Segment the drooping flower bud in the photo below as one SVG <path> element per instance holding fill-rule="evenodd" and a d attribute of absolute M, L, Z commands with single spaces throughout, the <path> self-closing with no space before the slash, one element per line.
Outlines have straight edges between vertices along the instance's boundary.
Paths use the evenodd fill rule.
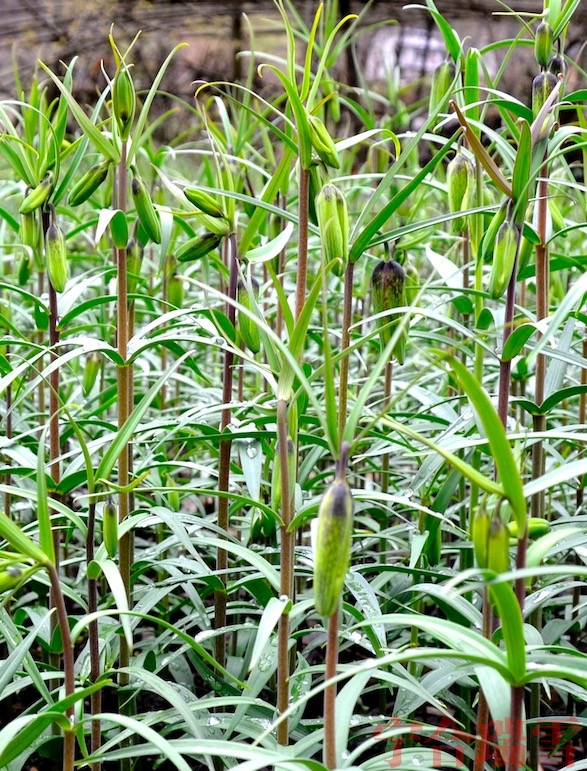
<path fill-rule="evenodd" d="M 225 213 L 220 203 L 209 194 L 196 188 L 186 187 L 183 192 L 188 201 L 209 216 L 217 218 L 225 218 Z"/>
<path fill-rule="evenodd" d="M 372 274 L 373 310 L 377 314 L 407 305 L 405 286 L 406 282 L 405 270 L 395 259 L 381 260 L 375 267 Z M 392 317 L 386 316 L 376 320 L 380 330 L 381 344 L 383 348 L 389 342 L 399 321 L 399 316 Z M 406 335 L 405 329 L 396 343 L 392 352 L 399 364 L 403 364 Z"/>
<path fill-rule="evenodd" d="M 447 182 L 449 209 L 452 214 L 464 211 L 470 207 L 475 186 L 475 174 L 473 164 L 462 152 L 458 152 L 448 165 L 447 170 Z M 454 233 L 461 233 L 466 229 L 467 221 L 465 216 L 452 219 L 452 228 Z"/>
<path fill-rule="evenodd" d="M 544 104 L 556 86 L 558 81 L 556 76 L 551 72 L 546 71 L 538 74 L 534 79 L 532 85 L 532 108 L 534 119 L 538 115 Z"/>
<path fill-rule="evenodd" d="M 499 515 L 494 515 L 491 519 L 488 538 L 487 555 L 487 568 L 497 573 L 507 572 L 510 566 L 509 549 L 509 540 L 510 536 L 508 527 L 502 520 Z"/>
<path fill-rule="evenodd" d="M 203 257 L 218 247 L 222 240 L 222 236 L 210 232 L 202 235 L 196 236 L 190 239 L 183 244 L 176 250 L 175 255 L 176 259 L 180 262 L 194 261 Z"/>
<path fill-rule="evenodd" d="M 118 70 L 115 76 L 112 88 L 112 103 L 114 114 L 122 140 L 127 142 L 133 124 L 136 106 L 136 96 L 133 81 L 127 66 L 121 66 Z"/>
<path fill-rule="evenodd" d="M 545 67 L 547 66 L 551 56 L 554 39 L 552 26 L 547 22 L 542 20 L 536 29 L 534 48 L 535 57 L 537 62 L 540 67 Z"/>
<path fill-rule="evenodd" d="M 332 184 L 326 184 L 316 198 L 316 210 L 322 246 L 327 264 L 335 260 L 335 273 L 340 276 L 344 273 L 348 259 L 348 231 L 349 227 L 346 201 L 341 191 Z"/>
<path fill-rule="evenodd" d="M 131 191 L 138 219 L 147 237 L 157 244 L 161 243 L 162 236 L 161 229 L 161 223 L 159 215 L 155 208 L 148 190 L 143 180 L 138 176 L 134 176 L 131 183 Z"/>
<path fill-rule="evenodd" d="M 239 311 L 237 318 L 238 329 L 243 340 L 246 346 L 255 354 L 259 352 L 261 347 L 260 342 L 259 328 L 257 322 L 247 314 Z M 254 298 L 258 297 L 259 289 L 259 283 L 255 278 L 251 277 L 251 285 L 253 293 L 253 299 L 251 296 L 245 283 L 239 280 L 237 294 L 239 304 L 249 311 L 253 311 Z"/>
<path fill-rule="evenodd" d="M 84 368 L 82 380 L 82 394 L 86 397 L 90 394 L 98 376 L 100 369 L 100 357 L 98 352 L 94 351 L 87 356 Z"/>
<path fill-rule="evenodd" d="M 53 172 L 49 171 L 43 180 L 33 189 L 29 192 L 22 202 L 19 209 L 19 214 L 28 214 L 40 207 L 47 201 L 53 189 L 54 181 L 54 176 Z"/>
<path fill-rule="evenodd" d="M 353 528 L 353 497 L 345 477 L 348 446 L 346 442 L 341 449 L 341 457 L 336 478 L 323 495 L 319 508 L 316 533 L 314 564 L 314 593 L 316 612 L 323 616 L 330 617 L 337 611 L 343 588 L 349 561 Z"/>
<path fill-rule="evenodd" d="M 63 231 L 57 224 L 51 224 L 47 230 L 45 245 L 46 266 L 49 279 L 54 290 L 59 293 L 63 292 L 67 283 L 68 273 L 67 250 L 65 236 Z"/>
<path fill-rule="evenodd" d="M 442 110 L 448 99 L 450 87 L 455 77 L 456 71 L 455 65 L 453 61 L 449 59 L 437 66 L 433 73 L 429 101 L 429 115 Z"/>
<path fill-rule="evenodd" d="M 340 167 L 340 162 L 334 141 L 323 122 L 316 115 L 308 115 L 308 121 L 311 143 L 315 151 L 320 158 L 327 166 L 337 169 Z"/>
<path fill-rule="evenodd" d="M 112 162 L 108 159 L 93 166 L 83 175 L 70 192 L 68 198 L 68 203 L 74 207 L 79 205 L 88 200 L 106 179 Z"/>
<path fill-rule="evenodd" d="M 504 294 L 511 279 L 515 267 L 520 237 L 520 230 L 510 219 L 506 219 L 499 228 L 494 242 L 493 259 L 488 287 L 488 291 L 492 299 L 498 299 Z"/>
<path fill-rule="evenodd" d="M 118 513 L 117 506 L 109 499 L 105 504 L 103 510 L 103 518 L 102 529 L 103 539 L 106 551 L 110 558 L 114 558 L 118 552 Z"/>

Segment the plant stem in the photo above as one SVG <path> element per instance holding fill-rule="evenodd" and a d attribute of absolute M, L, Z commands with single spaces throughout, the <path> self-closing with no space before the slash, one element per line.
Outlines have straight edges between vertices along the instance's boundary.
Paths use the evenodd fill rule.
<path fill-rule="evenodd" d="M 327 769 L 331 771 L 337 767 L 336 748 L 336 702 L 337 688 L 336 684 L 326 685 L 324 696 L 324 739 L 323 762 Z M 328 618 L 325 671 L 325 678 L 327 682 L 336 676 L 338 659 L 339 608 L 336 612 Z"/>
<path fill-rule="evenodd" d="M 280 399 L 277 406 L 277 438 L 280 456 L 281 486 L 281 515 L 284 525 L 280 528 L 281 544 L 281 558 L 280 595 L 292 598 L 293 592 L 294 535 L 289 528 L 292 517 L 292 500 L 289 493 L 291 485 L 289 477 L 287 401 Z M 280 617 L 278 627 L 277 705 L 280 715 L 287 710 L 289 703 L 289 675 L 290 671 L 289 648 L 290 621 L 289 613 L 284 612 Z M 283 745 L 287 745 L 289 740 L 289 728 L 287 718 L 279 724 L 277 731 L 277 741 Z"/>
<path fill-rule="evenodd" d="M 58 625 L 61 631 L 63 650 L 63 665 L 65 696 L 72 696 L 75 691 L 74 666 L 73 646 L 71 640 L 65 601 L 61 586 L 58 566 L 51 564 L 47 566 L 49 574 L 54 604 L 56 611 Z M 63 771 L 73 771 L 75 759 L 75 735 L 72 730 L 66 730 L 64 736 Z M 73 705 L 66 710 L 66 715 L 72 723 L 74 714 Z"/>
<path fill-rule="evenodd" d="M 307 253 L 308 231 L 309 199 L 309 189 L 310 173 L 308 169 L 300 168 L 298 211 L 298 258 L 296 267 L 297 271 L 295 314 L 296 321 L 299 318 L 306 299 L 307 271 Z"/>
<path fill-rule="evenodd" d="M 221 630 L 226 624 L 226 588 L 228 564 L 228 552 L 220 547 L 217 551 L 216 570 L 224 588 L 216 590 L 214 594 L 215 610 L 214 627 Z M 233 387 L 233 371 L 234 355 L 232 351 L 227 349 L 224 353 L 223 374 L 223 389 L 222 398 L 224 407 L 221 415 L 220 432 L 224 432 L 230 423 L 232 411 L 230 405 Z M 226 257 L 229 269 L 229 277 L 228 296 L 229 300 L 235 301 L 237 290 L 238 268 L 236 252 L 236 237 L 232 235 L 225 241 Z M 219 443 L 219 466 L 218 487 L 220 492 L 227 493 L 229 488 L 231 440 L 222 438 Z M 229 501 L 227 495 L 221 495 L 218 502 L 218 525 L 221 531 L 228 532 L 229 524 Z M 215 638 L 215 653 L 216 659 L 223 667 L 226 660 L 226 634 L 223 632 Z M 226 301 L 226 314 L 230 323 L 234 326 L 236 316 L 233 302 Z"/>
<path fill-rule="evenodd" d="M 350 340 L 350 334 L 349 330 L 352 320 L 353 281 L 354 277 L 354 262 L 349 261 L 345 270 L 344 283 L 343 311 L 341 341 L 341 352 L 344 353 L 349 346 Z M 339 417 L 338 428 L 339 444 L 341 443 L 346 423 L 348 398 L 348 387 L 349 359 L 348 355 L 343 355 L 341 359 L 339 394 Z"/>

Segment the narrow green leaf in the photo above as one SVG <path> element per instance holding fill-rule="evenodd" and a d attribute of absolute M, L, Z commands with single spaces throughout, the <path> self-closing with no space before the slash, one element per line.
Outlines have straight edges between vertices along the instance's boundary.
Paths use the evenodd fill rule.
<path fill-rule="evenodd" d="M 511 585 L 505 582 L 491 583 L 489 589 L 490 595 L 497 607 L 502 626 L 502 630 L 505 643 L 508 666 L 514 680 L 513 685 L 521 684 L 526 672 L 526 653 L 523 624 L 523 620 L 519 604 Z"/>
<path fill-rule="evenodd" d="M 40 545 L 50 563 L 55 564 L 55 553 L 53 537 L 48 501 L 47 481 L 45 473 L 45 447 L 48 428 L 47 426 L 43 431 L 39 440 L 37 462 L 37 478 L 36 482 L 37 494 L 37 519 L 39 526 L 39 533 Z"/>
<path fill-rule="evenodd" d="M 84 133 L 94 146 L 105 158 L 109 158 L 115 164 L 119 163 L 120 159 L 120 152 L 117 146 L 103 134 L 93 122 L 88 118 L 70 92 L 56 75 L 43 62 L 39 61 L 40 65 L 57 87 L 65 99 L 73 116 Z"/>
<path fill-rule="evenodd" d="M 503 488 L 503 492 L 509 501 L 518 526 L 519 538 L 525 533 L 527 512 L 526 501 L 520 472 L 502 423 L 489 396 L 476 379 L 463 363 L 453 357 L 450 363 L 470 401 L 473 405 L 483 425 Z"/>

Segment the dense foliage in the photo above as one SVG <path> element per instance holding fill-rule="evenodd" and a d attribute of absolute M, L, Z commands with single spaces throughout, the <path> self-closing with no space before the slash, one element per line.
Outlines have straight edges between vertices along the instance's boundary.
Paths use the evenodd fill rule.
<path fill-rule="evenodd" d="M 198 84 L 181 137 L 163 146 L 156 137 L 174 110 L 150 120 L 175 50 L 161 66 L 148 93 L 135 93 L 132 43 L 124 52 L 110 36 L 115 66 L 93 106 L 75 101 L 75 60 L 60 74 L 45 68 L 0 108 L 2 254 L 0 384 L 2 423 L 0 546 L 0 768 L 17 771 L 34 758 L 39 768 L 148 769 L 385 768 L 561 768 L 581 752 L 587 690 L 584 485 L 587 400 L 585 130 L 586 91 L 567 88 L 585 75 L 565 55 L 565 39 L 579 0 L 546 0 L 543 13 L 520 18 L 520 36 L 480 50 L 464 45 L 430 0 L 426 5 L 445 42 L 448 57 L 435 71 L 426 103 L 415 102 L 390 71 L 387 93 L 349 88 L 333 79 L 335 65 L 360 28 L 361 18 L 337 19 L 337 2 L 318 7 L 312 27 L 279 0 L 289 50 L 282 61 L 251 49 L 247 82 Z M 529 107 L 500 89 L 513 54 L 533 46 L 537 77 L 527 85 Z M 280 84 L 271 97 L 253 90 L 258 73 Z M 484 63 L 498 51 L 502 65 L 492 77 Z"/>

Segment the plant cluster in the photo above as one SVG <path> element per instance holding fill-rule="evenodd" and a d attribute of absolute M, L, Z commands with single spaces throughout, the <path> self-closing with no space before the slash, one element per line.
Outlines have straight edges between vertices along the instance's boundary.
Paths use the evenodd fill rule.
<path fill-rule="evenodd" d="M 362 28 L 360 17 L 338 19 L 336 1 L 320 5 L 309 28 L 289 1 L 276 0 L 288 38 L 283 61 L 256 51 L 252 32 L 248 77 L 243 83 L 197 83 L 190 128 L 174 143 L 158 143 L 157 129 L 174 111 L 149 121 L 174 49 L 145 93 L 135 92 L 132 43 L 125 51 L 109 36 L 116 68 L 89 109 L 75 98 L 75 60 L 61 77 L 42 64 L 28 89 L 17 80 L 18 98 L 0 103 L 2 278 L 0 285 L 1 496 L 0 531 L 0 769 L 21 770 L 33 756 L 57 769 L 265 769 L 404 768 L 533 769 L 570 764 L 587 720 L 585 447 L 587 415 L 586 248 L 587 241 L 585 89 L 565 93 L 568 71 L 584 75 L 565 54 L 565 40 L 580 0 L 546 0 L 541 14 L 517 15 L 519 35 L 481 50 L 465 46 L 431 0 L 425 6 L 446 42 L 447 58 L 434 73 L 427 102 L 411 103 L 390 72 L 388 94 L 334 82 L 334 65 Z M 533 47 L 536 69 L 527 105 L 500 89 L 503 75 L 524 47 Z M 272 74 L 281 92 L 269 98 L 253 90 L 257 77 Z M 503 63 L 492 77 L 484 61 L 497 50 Z"/>

